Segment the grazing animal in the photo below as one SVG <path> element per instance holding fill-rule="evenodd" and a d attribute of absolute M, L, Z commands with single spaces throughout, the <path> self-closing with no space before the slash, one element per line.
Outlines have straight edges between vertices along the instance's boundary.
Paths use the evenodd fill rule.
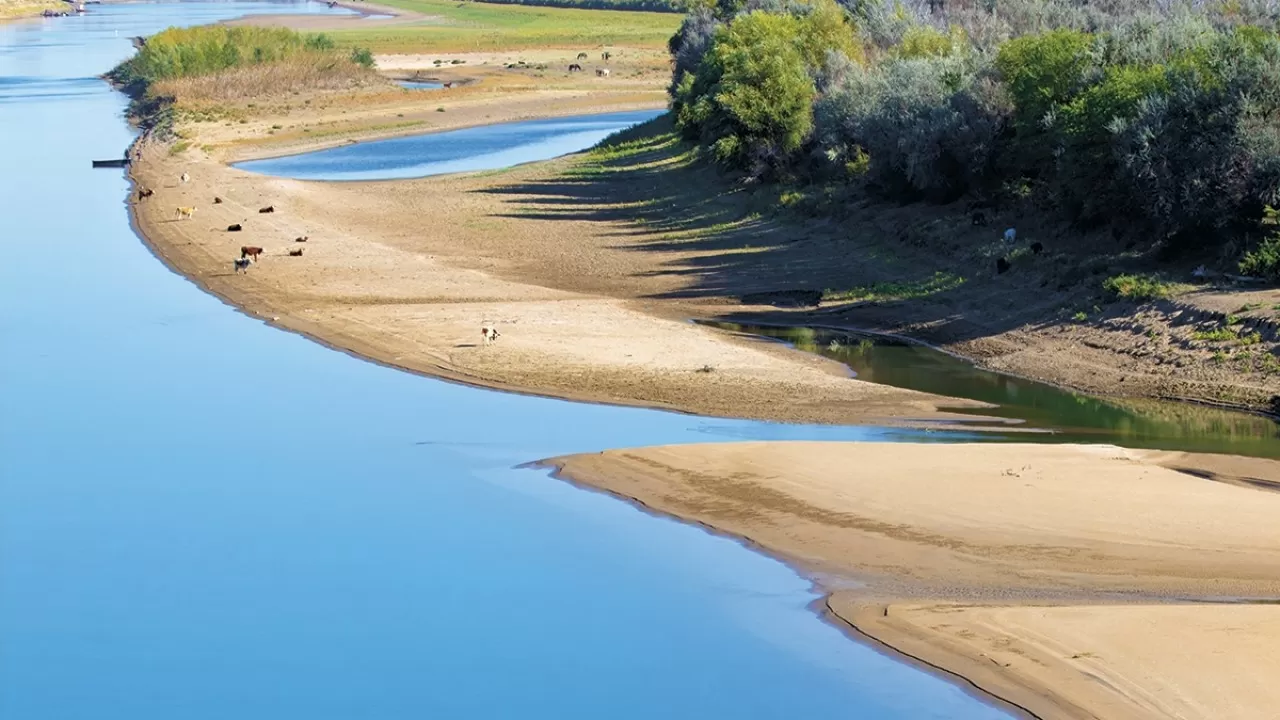
<path fill-rule="evenodd" d="M 308 242 L 309 236 L 301 236 L 296 238 L 295 237 L 295 242 L 302 243 Z"/>
<path fill-rule="evenodd" d="M 573 72 L 581 72 L 583 68 L 582 68 L 580 64 L 575 63 L 568 66 L 568 72 L 572 73 Z"/>
<path fill-rule="evenodd" d="M 985 214 L 981 212 L 975 212 L 972 216 L 972 226 L 984 226 L 988 224 Z"/>
<path fill-rule="evenodd" d="M 266 207 L 260 208 L 258 212 L 263 214 L 276 212 L 274 206 L 268 206 Z"/>
<path fill-rule="evenodd" d="M 191 219 L 196 211 L 196 207 L 178 207 L 176 210 L 176 217 L 179 219 Z"/>
<path fill-rule="evenodd" d="M 1011 269 L 1011 263 L 1004 257 L 997 258 L 996 264 L 997 274 L 1002 274 Z"/>
<path fill-rule="evenodd" d="M 233 267 L 236 272 L 246 272 L 252 263 L 252 259 L 247 257 L 243 257 L 233 260 Z"/>
<path fill-rule="evenodd" d="M 496 328 L 491 325 L 484 325 L 482 328 L 483 345 L 488 345 L 495 341 L 500 336 L 500 332 Z"/>
<path fill-rule="evenodd" d="M 190 177 L 188 173 L 185 172 L 180 175 L 180 182 L 185 184 L 190 181 Z"/>
<path fill-rule="evenodd" d="M 1043 244 L 1039 242 L 1035 242 L 1030 245 L 1030 249 L 1032 253 L 1037 255 L 1042 253 L 1044 249 Z"/>
<path fill-rule="evenodd" d="M 288 252 L 289 256 L 294 257 L 302 257 L 304 248 L 297 248 Z"/>
<path fill-rule="evenodd" d="M 242 225 L 238 223 L 232 224 L 227 227 L 227 232 L 238 232 L 242 231 Z"/>
<path fill-rule="evenodd" d="M 584 60 L 588 58 L 588 53 L 584 52 L 581 52 L 577 55 L 576 59 L 580 60 Z"/>
<path fill-rule="evenodd" d="M 454 86 L 455 82 L 449 81 L 451 82 L 445 82 L 442 84 L 444 89 L 450 89 Z"/>
<path fill-rule="evenodd" d="M 241 259 L 248 257 L 257 260 L 259 256 L 263 253 L 263 248 L 255 246 L 241 246 Z"/>
<path fill-rule="evenodd" d="M 1016 237 L 1017 233 L 1015 228 L 1009 228 L 1004 231 L 1003 239 L 1006 244 L 1012 244 L 1016 241 Z"/>
<path fill-rule="evenodd" d="M 137 193 L 138 200 L 140 200 L 151 197 L 154 193 L 153 190 L 144 186 L 139 186 Z"/>
<path fill-rule="evenodd" d="M 600 68 L 596 70 L 596 75 L 599 77 L 609 77 L 610 71 L 608 68 Z"/>
<path fill-rule="evenodd" d="M 214 204 L 222 204 L 223 200 L 219 197 L 215 196 L 213 200 Z"/>
<path fill-rule="evenodd" d="M 602 53 L 602 59 L 604 62 L 608 62 L 611 58 L 611 52 L 606 51 Z"/>

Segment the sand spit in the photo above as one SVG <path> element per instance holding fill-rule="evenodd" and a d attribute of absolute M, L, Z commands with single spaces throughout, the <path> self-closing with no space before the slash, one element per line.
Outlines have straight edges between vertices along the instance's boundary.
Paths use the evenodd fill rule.
<path fill-rule="evenodd" d="M 886 422 L 949 417 L 939 406 L 977 407 L 981 405 L 853 380 L 840 365 L 771 343 L 730 337 L 623 298 L 574 288 L 572 266 L 592 264 L 591 246 L 578 243 L 583 223 L 551 235 L 546 226 L 510 218 L 507 199 L 489 189 L 545 170 L 538 168 L 403 181 L 330 183 L 297 181 L 251 174 L 225 165 L 225 160 L 255 155 L 234 139 L 242 126 L 187 126 L 191 147 L 176 155 L 165 143 L 142 143 L 132 168 L 135 180 L 156 193 L 132 206 L 139 228 L 154 250 L 176 270 L 233 304 L 326 343 L 393 366 L 471 384 L 563 398 L 672 409 L 704 415 L 835 423 Z M 552 91 L 521 96 L 455 95 L 448 113 L 433 121 L 432 130 L 541 116 L 653 107 L 622 93 L 610 100 Z M 565 272 L 533 279 L 523 272 L 532 252 L 559 254 Z M 264 247 L 266 255 L 248 274 L 235 274 L 231 262 L 244 244 Z M 293 152 L 334 143 L 334 137 L 312 140 L 297 136 L 284 141 Z M 479 343 L 482 323 L 497 323 L 503 338 L 491 347 Z M 176 207 L 198 207 L 194 220 L 175 219 Z M 287 256 L 302 236 L 308 237 L 303 258 Z M 268 204 L 277 210 L 268 216 L 257 211 Z M 277 153 L 279 146 L 267 146 L 258 155 Z M 243 232 L 226 232 L 231 224 L 242 224 Z"/>
<path fill-rule="evenodd" d="M 964 679 L 982 690 L 1043 718 L 1258 718 L 1274 709 L 1277 691 L 1271 681 L 1280 659 L 1272 650 L 1280 639 L 1280 605 L 1207 603 L 1220 598 L 1280 599 L 1280 541 L 1275 531 L 1280 493 L 1203 479 L 1243 467 L 1262 480 L 1280 480 L 1280 462 L 1119 449 L 1113 446 L 755 442 L 618 450 L 547 460 L 571 480 L 627 498 L 642 506 L 733 535 L 797 564 L 835 590 L 827 603 L 835 617 L 897 652 Z M 865 582 L 862 590 L 841 590 L 837 577 Z"/>

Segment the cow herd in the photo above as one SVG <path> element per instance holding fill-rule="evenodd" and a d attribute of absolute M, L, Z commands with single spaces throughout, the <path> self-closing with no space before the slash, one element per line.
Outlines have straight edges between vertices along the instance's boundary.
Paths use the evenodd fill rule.
<path fill-rule="evenodd" d="M 233 258 L 233 274 L 247 274 L 249 270 L 266 253 L 262 246 L 248 245 L 241 245 L 239 257 Z M 485 346 L 492 344 L 501 335 L 494 323 L 486 321 L 482 326 L 482 341 Z M 177 206 L 175 212 L 174 221 L 192 220 L 197 208 L 193 206 Z M 136 190 L 136 198 L 140 202 L 155 195 L 154 190 L 139 183 Z M 304 247 L 295 247 L 287 251 L 288 257 L 303 257 Z M 259 214 L 271 214 L 277 212 L 274 204 L 259 208 Z M 227 232 L 241 232 L 245 221 L 227 226 Z M 190 175 L 184 171 L 178 178 L 179 184 L 190 183 Z M 308 243 L 310 235 L 303 235 L 295 238 L 294 243 Z M 214 197 L 213 204 L 223 204 L 222 197 Z"/>
<path fill-rule="evenodd" d="M 567 69 L 568 73 L 583 72 L 583 67 L 579 62 L 575 62 L 568 65 Z M 606 78 L 610 77 L 610 70 L 606 67 L 604 68 L 597 68 L 595 72 L 597 77 Z M 604 51 L 601 55 L 601 60 L 607 64 L 612 57 L 612 53 L 608 51 Z M 581 52 L 576 56 L 576 60 L 581 61 L 588 59 L 589 55 L 585 52 Z"/>

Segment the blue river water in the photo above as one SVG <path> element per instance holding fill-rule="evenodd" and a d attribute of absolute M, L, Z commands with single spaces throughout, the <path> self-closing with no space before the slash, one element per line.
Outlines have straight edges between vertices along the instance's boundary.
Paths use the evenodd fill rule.
<path fill-rule="evenodd" d="M 0 25 L 0 199 L 4 212 L 0 274 L 0 718 L 51 720 L 526 718 L 838 718 L 982 720 L 1006 716 L 952 686 L 852 642 L 806 607 L 815 597 L 808 582 L 783 565 L 697 529 L 643 514 L 628 505 L 516 466 L 545 456 L 622 446 L 743 439 L 895 439 L 906 434 L 867 428 L 824 428 L 704 419 L 654 411 L 586 405 L 484 391 L 418 377 L 353 359 L 240 314 L 169 271 L 146 249 L 129 227 L 122 171 L 90 169 L 90 159 L 117 158 L 133 136 L 124 119 L 125 99 L 94 77 L 130 54 L 129 36 L 257 12 L 321 12 L 320 5 L 232 1 L 203 3 L 135 3 L 93 6 L 87 16 Z"/>
<path fill-rule="evenodd" d="M 236 167 L 253 172 L 299 179 L 340 181 L 398 179 L 465 171 L 489 170 L 552 158 L 591 147 L 615 132 L 656 117 L 662 111 L 646 110 L 528 121 L 476 127 L 443 133 L 416 135 L 347 145 L 316 152 L 236 163 Z"/>

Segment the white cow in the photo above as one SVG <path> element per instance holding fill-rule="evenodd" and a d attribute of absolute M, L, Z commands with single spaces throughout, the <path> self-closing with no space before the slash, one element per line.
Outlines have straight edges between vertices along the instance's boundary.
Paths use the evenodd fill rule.
<path fill-rule="evenodd" d="M 487 324 L 482 326 L 482 336 L 484 345 L 488 345 L 495 341 L 500 336 L 500 332 L 494 326 Z"/>

